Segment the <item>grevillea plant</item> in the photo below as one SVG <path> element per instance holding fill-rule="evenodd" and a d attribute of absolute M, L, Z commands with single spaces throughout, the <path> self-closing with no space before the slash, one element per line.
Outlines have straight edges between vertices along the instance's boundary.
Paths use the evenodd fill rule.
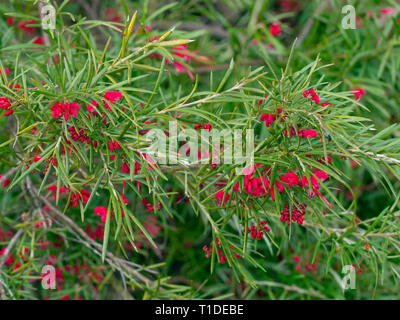
<path fill-rule="evenodd" d="M 0 91 L 0 176 L 2 199 L 0 222 L 0 286 L 2 298 L 79 299 L 110 298 L 122 290 L 120 297 L 155 298 L 190 298 L 229 297 L 239 289 L 234 284 L 241 284 L 239 296 L 253 295 L 264 286 L 286 288 L 285 276 L 290 268 L 299 275 L 307 273 L 340 281 L 343 266 L 353 266 L 359 275 L 366 268 L 374 274 L 372 286 L 399 278 L 398 206 L 400 169 L 399 138 L 391 135 L 399 129 L 394 125 L 378 131 L 369 119 L 363 100 L 368 93 L 362 87 L 344 91 L 339 80 L 326 80 L 324 75 L 334 61 L 319 58 L 293 67 L 298 53 L 295 40 L 283 69 L 277 68 L 262 44 L 257 47 L 264 60 L 260 67 L 238 68 L 233 60 L 222 74 L 203 77 L 192 71 L 194 64 L 209 66 L 213 60 L 198 49 L 191 49 L 192 41 L 184 32 L 171 29 L 163 33 L 146 25 L 146 13 L 126 14 L 127 20 L 113 18 L 114 22 L 90 21 L 63 10 L 69 1 L 56 6 L 56 25 L 54 30 L 40 31 L 40 18 L 13 13 L 6 22 L 32 41 L 28 44 L 17 42 L 2 49 Z M 349 172 L 350 164 L 364 166 L 392 201 L 379 215 L 361 221 L 357 215 L 357 192 Z M 201 141 L 203 132 L 237 132 L 242 142 L 252 133 L 251 147 L 255 148 L 250 162 L 222 161 L 230 135 L 209 144 L 207 150 L 195 150 L 190 142 L 176 137 L 177 133 L 191 128 L 195 141 Z M 176 161 L 159 161 L 152 150 L 153 142 L 148 133 L 161 131 L 167 148 L 177 143 Z M 304 290 L 296 286 L 295 293 L 310 298 L 337 298 L 343 290 L 338 285 L 331 293 L 315 287 Z M 209 284 L 194 284 L 176 276 L 181 265 L 184 272 L 193 267 Z M 43 288 L 43 266 L 55 266 L 56 291 Z M 270 24 L 270 35 L 277 38 L 282 32 L 279 22 Z M 231 283 L 231 288 L 218 289 L 224 279 Z M 247 143 L 233 146 L 246 154 Z M 271 267 L 271 261 L 282 260 L 283 251 L 286 261 Z M 105 41 L 99 41 L 95 32 L 102 32 Z M 347 191 L 353 201 L 343 199 Z M 274 280 L 263 280 L 270 274 Z M 177 131 L 171 132 L 172 123 Z"/>

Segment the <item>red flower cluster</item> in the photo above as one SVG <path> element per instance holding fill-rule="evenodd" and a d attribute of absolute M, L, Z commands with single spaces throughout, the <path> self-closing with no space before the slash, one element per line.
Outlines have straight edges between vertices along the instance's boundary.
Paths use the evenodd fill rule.
<path fill-rule="evenodd" d="M 87 203 L 91 195 L 92 194 L 84 189 L 83 189 L 79 192 L 77 192 L 71 195 L 70 201 L 68 206 L 68 210 L 72 205 L 76 209 L 78 205 L 81 200 L 85 205 Z M 58 186 L 55 185 L 48 187 L 48 191 L 54 192 L 53 193 L 53 198 L 56 199 L 57 191 L 57 187 Z M 59 191 L 59 195 L 60 195 L 67 192 L 70 194 L 71 190 L 68 186 L 68 188 L 60 187 Z"/>
<path fill-rule="evenodd" d="M 329 176 L 326 172 L 322 171 L 317 171 L 313 173 L 313 174 L 310 178 L 312 187 L 310 191 L 309 189 L 309 194 L 310 198 L 314 198 L 316 193 L 322 200 L 326 202 L 330 209 L 332 206 L 322 194 L 318 191 L 319 187 L 319 185 L 318 180 L 314 177 L 316 177 L 322 182 L 328 179 L 330 177 Z M 309 182 L 306 176 L 305 178 L 305 175 L 302 179 L 302 186 L 304 187 L 308 186 Z"/>
<path fill-rule="evenodd" d="M 54 119 L 58 119 L 61 115 L 64 115 L 64 120 L 68 122 L 69 116 L 77 117 L 77 111 L 80 110 L 80 107 L 77 103 L 73 102 L 71 103 L 57 102 L 52 105 L 50 109 L 52 110 L 52 116 Z"/>
<path fill-rule="evenodd" d="M 79 129 L 79 134 L 76 130 L 75 127 L 71 127 L 67 129 L 73 141 L 78 141 L 79 139 L 80 143 L 83 143 L 90 144 L 90 139 L 88 135 L 86 134 L 85 133 L 84 129 Z"/>
<path fill-rule="evenodd" d="M 91 194 L 87 191 L 83 189 L 81 191 L 71 195 L 71 198 L 68 207 L 68 209 L 73 205 L 74 208 L 77 208 L 78 205 L 81 200 L 85 205 L 87 203 Z"/>
<path fill-rule="evenodd" d="M 48 191 L 49 191 L 53 192 L 53 196 L 54 200 L 56 199 L 57 191 L 57 186 L 55 185 L 51 185 L 53 186 L 48 187 Z M 61 194 L 68 192 L 66 191 L 70 192 L 70 188 L 68 188 L 68 190 L 65 188 L 61 186 L 59 189 L 59 195 L 63 195 Z"/>
<path fill-rule="evenodd" d="M 304 98 L 308 99 L 310 95 L 311 97 L 310 99 L 316 103 L 318 105 L 320 104 L 320 100 L 319 96 L 318 96 L 313 88 L 309 89 L 311 90 L 305 90 L 303 93 Z"/>
<path fill-rule="evenodd" d="M 289 134 L 287 128 L 284 132 L 284 135 L 287 136 L 291 135 L 290 136 L 290 137 L 297 136 L 297 132 L 298 134 L 298 136 L 302 138 L 307 138 L 316 137 L 319 135 L 317 131 L 311 129 L 307 130 L 302 130 L 304 129 L 299 130 L 298 129 L 296 133 L 296 129 L 292 126 L 290 126 L 289 130 Z"/>
<path fill-rule="evenodd" d="M 295 186 L 296 185 L 300 186 L 300 181 L 298 175 L 292 172 L 289 172 L 279 179 L 283 182 L 286 183 L 291 187 Z"/>
<path fill-rule="evenodd" d="M 305 209 L 307 206 L 306 202 L 302 204 L 304 205 L 297 204 L 291 208 L 291 210 L 288 209 L 288 203 L 286 202 L 284 206 L 284 210 L 282 211 L 281 212 L 281 216 L 280 221 L 282 222 L 286 222 L 286 220 L 289 226 L 291 221 L 296 222 L 301 225 L 302 223 L 303 225 L 303 217 L 306 212 L 305 213 Z"/>
<path fill-rule="evenodd" d="M 291 171 L 287 173 L 276 181 L 274 187 L 270 182 L 271 169 L 269 166 L 260 173 L 267 176 L 252 176 L 256 171 L 256 166 L 261 168 L 263 164 L 257 164 L 250 169 L 244 171 L 244 190 L 253 197 L 265 196 L 269 193 L 273 201 L 275 201 L 275 188 L 281 193 L 284 191 L 284 183 L 291 187 L 299 186 L 297 187 L 301 188 L 309 186 L 309 181 L 306 176 L 301 178 L 295 173 Z M 311 185 L 308 192 L 310 198 L 314 198 L 316 194 L 331 208 L 333 207 L 319 191 L 319 181 L 323 182 L 329 178 L 329 175 L 323 171 L 314 171 L 310 176 L 310 181 Z M 301 224 L 305 210 L 306 204 L 298 205 L 292 209 L 291 214 L 289 211 L 286 204 L 284 209 L 281 213 L 282 216 L 281 221 L 290 221 L 290 215 L 294 221 L 296 221 Z M 216 194 L 216 203 L 220 206 L 224 201 L 224 206 L 232 196 L 223 190 L 219 190 Z M 263 231 L 262 230 L 258 230 L 253 226 L 251 230 L 256 238 L 259 236 L 257 232 Z M 239 182 L 233 187 L 233 191 L 240 191 L 240 184 Z M 221 180 L 218 186 L 226 185 L 226 181 Z M 326 162 L 323 160 L 317 160 L 322 163 Z M 331 161 L 328 157 L 328 163 Z M 265 228 L 263 230 L 268 232 Z"/>
<path fill-rule="evenodd" d="M 281 117 L 281 122 L 285 122 L 286 116 L 286 114 L 282 116 L 281 115 L 283 111 L 283 109 L 277 109 L 279 110 L 274 110 L 274 114 L 267 114 L 265 113 L 261 115 L 260 120 L 266 124 L 266 127 L 270 127 L 273 122 Z"/>
<path fill-rule="evenodd" d="M 110 106 L 106 101 L 107 101 L 112 104 L 115 104 L 117 100 L 118 101 L 122 99 L 122 95 L 121 92 L 117 91 L 109 91 L 104 94 L 105 101 L 102 101 L 104 105 L 104 106 L 108 111 L 112 111 L 111 107 Z M 99 114 L 96 110 L 98 106 L 98 104 L 95 100 L 91 100 L 93 101 L 87 106 L 87 112 L 92 113 L 94 119 Z M 105 115 L 102 111 L 101 116 L 101 117 L 103 119 L 102 123 L 107 124 L 107 118 L 106 120 Z M 91 119 L 91 115 L 88 115 L 89 119 Z M 124 107 L 121 111 L 125 111 Z"/>
<path fill-rule="evenodd" d="M 22 30 L 24 33 L 32 35 L 35 33 L 36 29 L 35 27 L 29 26 L 27 25 L 35 25 L 36 23 L 36 21 L 34 20 L 26 20 L 28 21 L 23 21 L 18 24 L 17 28 Z"/>
<path fill-rule="evenodd" d="M 275 190 L 274 185 L 271 185 L 268 179 L 271 173 L 269 167 L 262 171 L 261 174 L 267 173 L 267 177 L 265 176 L 257 177 L 252 175 L 256 172 L 256 167 L 262 167 L 262 164 L 256 164 L 256 166 L 254 165 L 249 169 L 245 169 L 243 173 L 245 174 L 244 181 L 244 190 L 253 197 L 265 196 L 269 193 L 273 201 L 275 201 Z M 216 203 L 220 206 L 224 198 L 224 206 L 231 196 L 227 192 L 226 196 L 223 190 L 219 190 L 216 194 Z M 284 189 L 283 183 L 276 181 L 276 187 L 281 194 Z M 240 189 L 240 184 L 239 182 L 233 187 L 233 191 L 243 192 Z"/>
<path fill-rule="evenodd" d="M 108 101 L 113 104 L 115 104 L 115 102 L 120 100 L 122 99 L 122 95 L 121 92 L 117 91 L 108 91 L 104 96 L 104 98 Z M 108 104 L 107 106 L 109 107 Z"/>
<path fill-rule="evenodd" d="M 224 205 L 229 201 L 230 197 L 231 196 L 227 193 L 225 196 L 225 192 L 223 190 L 219 190 L 216 194 L 216 202 L 218 206 L 221 206 L 222 204 L 222 200 Z"/>
<path fill-rule="evenodd" d="M 264 232 L 270 232 L 270 228 L 266 226 L 267 222 L 268 221 L 261 221 L 259 227 L 258 225 L 258 229 L 255 225 L 252 225 L 248 230 L 248 231 L 253 239 L 262 239 L 264 235 Z"/>
<path fill-rule="evenodd" d="M 15 111 L 11 109 L 10 110 L 11 105 L 11 101 L 6 97 L 0 97 L 0 109 L 6 110 L 6 113 L 5 111 L 4 116 L 8 116 L 12 114 Z"/>
<path fill-rule="evenodd" d="M 203 124 L 199 123 L 195 125 L 194 128 L 196 130 L 200 130 L 202 129 L 210 131 L 211 129 L 211 124 Z"/>

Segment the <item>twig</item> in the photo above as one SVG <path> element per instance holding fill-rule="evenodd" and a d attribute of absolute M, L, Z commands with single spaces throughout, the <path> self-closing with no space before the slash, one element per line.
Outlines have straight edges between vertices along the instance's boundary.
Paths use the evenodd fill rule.
<path fill-rule="evenodd" d="M 215 98 L 222 96 L 227 93 L 237 90 L 244 86 L 246 83 L 246 81 L 242 81 L 231 88 L 221 93 L 216 93 L 212 95 L 205 98 L 188 103 L 178 105 L 174 107 L 168 109 L 164 109 L 158 112 L 162 114 L 168 112 L 187 107 L 200 104 L 205 103 Z"/>
<path fill-rule="evenodd" d="M 278 287 L 288 291 L 291 291 L 296 292 L 300 294 L 306 294 L 315 297 L 323 299 L 326 299 L 326 296 L 314 291 L 313 289 L 307 290 L 298 287 L 293 285 L 287 285 L 279 283 L 268 281 L 255 281 L 255 283 L 261 286 Z"/>
<path fill-rule="evenodd" d="M 17 231 L 17 232 L 10 241 L 3 254 L 1 258 L 0 259 L 0 271 L 3 266 L 8 256 L 16 242 L 21 235 L 23 231 L 23 229 L 22 228 Z"/>

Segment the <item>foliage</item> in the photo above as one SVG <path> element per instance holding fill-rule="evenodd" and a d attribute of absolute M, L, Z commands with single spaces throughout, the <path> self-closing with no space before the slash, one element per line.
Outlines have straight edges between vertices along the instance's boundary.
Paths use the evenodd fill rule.
<path fill-rule="evenodd" d="M 0 146 L 1 198 L 0 231 L 0 291 L 2 298 L 31 299 L 157 299 L 241 298 L 252 299 L 336 299 L 399 298 L 399 185 L 400 175 L 398 87 L 398 15 L 400 7 L 394 0 L 384 7 L 375 1 L 356 1 L 358 30 L 344 30 L 340 25 L 342 1 L 219 1 L 93 1 L 91 9 L 80 1 L 50 1 L 56 7 L 56 30 L 43 30 L 38 12 L 41 2 L 15 0 L 0 5 L 1 81 Z M 183 150 L 176 165 L 155 163 L 147 148 L 153 143 L 145 134 L 151 129 L 162 129 L 170 145 L 174 137 L 170 131 L 170 121 L 176 121 L 179 128 L 207 128 L 240 131 L 244 137 L 252 129 L 255 133 L 254 165 L 243 176 L 235 173 L 243 164 L 188 163 Z M 51 264 L 56 268 L 57 291 L 49 291 L 41 288 L 41 267 Z M 343 266 L 354 265 L 357 275 L 357 289 L 342 291 Z M 389 14 L 381 10 L 389 7 L 395 10 Z"/>

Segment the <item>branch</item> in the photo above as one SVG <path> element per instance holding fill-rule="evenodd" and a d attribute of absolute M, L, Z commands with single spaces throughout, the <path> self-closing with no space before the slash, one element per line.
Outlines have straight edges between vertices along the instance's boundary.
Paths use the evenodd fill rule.
<path fill-rule="evenodd" d="M 75 222 L 65 215 L 60 211 L 48 200 L 42 196 L 37 194 L 37 189 L 32 186 L 32 194 L 36 197 L 51 209 L 51 210 L 55 215 L 69 226 L 82 238 L 91 246 L 95 248 L 101 252 L 102 250 L 102 246 L 89 237 L 84 230 L 81 229 Z M 111 252 L 107 252 L 106 255 L 108 258 L 116 264 L 123 267 L 127 272 L 134 275 L 144 283 L 152 286 L 156 284 L 153 281 L 144 276 L 139 272 L 128 265 L 125 260 L 119 258 L 113 255 Z M 118 269 L 122 269 L 121 267 Z"/>
<path fill-rule="evenodd" d="M 279 283 L 268 281 L 255 281 L 255 283 L 261 286 L 276 287 L 278 287 L 288 291 L 291 291 L 296 292 L 300 294 L 306 294 L 315 297 L 323 299 L 327 298 L 323 295 L 317 292 L 312 289 L 308 290 L 303 289 L 293 285 L 287 285 Z"/>

